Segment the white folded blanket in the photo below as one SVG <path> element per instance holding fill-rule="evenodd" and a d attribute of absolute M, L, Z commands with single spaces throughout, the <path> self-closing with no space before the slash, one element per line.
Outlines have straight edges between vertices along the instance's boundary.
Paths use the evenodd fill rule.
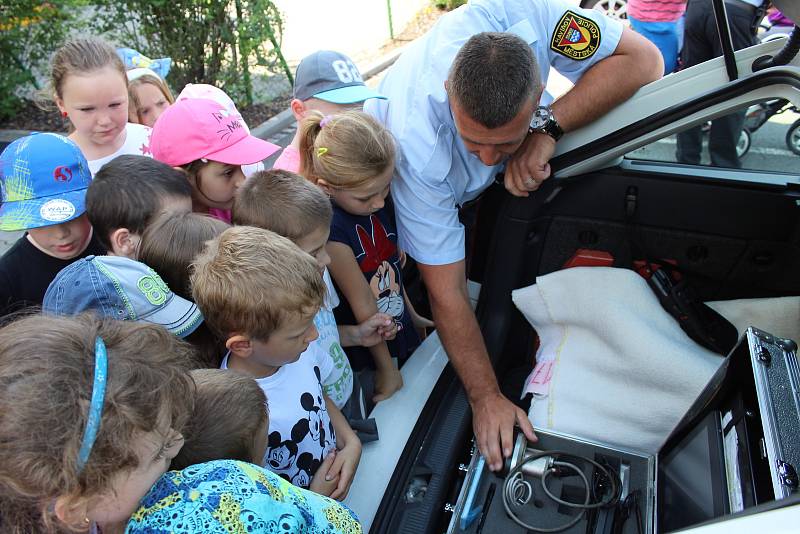
<path fill-rule="evenodd" d="M 662 307 L 644 279 L 628 269 L 588 267 L 562 270 L 537 278 L 537 284 L 512 292 L 513 301 L 539 334 L 541 343 L 536 357 L 541 370 L 553 361 L 549 386 L 540 384 L 533 388 L 538 391 L 528 415 L 536 428 L 547 428 L 589 439 L 654 454 L 703 388 L 721 361 L 721 357 L 701 347 L 690 339 L 671 316 Z"/>
<path fill-rule="evenodd" d="M 536 354 L 537 366 L 526 384 L 526 391 L 535 395 L 528 415 L 535 427 L 552 429 L 584 438 L 649 453 L 656 452 L 702 390 L 721 361 L 721 357 L 703 348 L 689 338 L 674 319 L 664 310 L 644 279 L 628 269 L 587 267 L 562 270 L 537 278 L 537 284 L 512 292 L 513 301 L 540 335 L 540 347 Z M 800 296 L 711 302 L 711 306 L 734 324 L 741 334 L 751 325 L 776 335 L 800 341 Z"/>

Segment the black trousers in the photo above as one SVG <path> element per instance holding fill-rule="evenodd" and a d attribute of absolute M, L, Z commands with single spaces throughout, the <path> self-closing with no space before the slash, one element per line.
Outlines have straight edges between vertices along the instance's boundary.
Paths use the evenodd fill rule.
<path fill-rule="evenodd" d="M 684 67 L 690 67 L 722 55 L 722 49 L 711 0 L 690 0 L 686 10 L 684 42 L 681 54 Z M 734 168 L 742 167 L 736 152 L 736 145 L 744 124 L 745 110 L 715 119 L 712 123 L 709 135 L 709 154 L 712 165 L 721 167 Z M 740 3 L 726 3 L 726 8 L 733 46 L 737 50 L 751 46 L 755 43 L 756 11 Z M 702 140 L 701 125 L 677 134 L 677 160 L 682 163 L 699 164 L 701 160 Z"/>

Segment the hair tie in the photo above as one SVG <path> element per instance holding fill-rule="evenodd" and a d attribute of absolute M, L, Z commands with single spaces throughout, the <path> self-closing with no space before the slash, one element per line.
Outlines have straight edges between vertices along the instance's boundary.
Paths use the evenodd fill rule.
<path fill-rule="evenodd" d="M 324 128 L 329 122 L 330 121 L 332 116 L 329 115 L 322 118 L 319 124 L 320 126 L 320 128 Z"/>
<path fill-rule="evenodd" d="M 86 426 L 78 456 L 78 471 L 80 472 L 85 465 L 88 459 L 97 436 L 102 417 L 103 407 L 107 381 L 107 350 L 102 338 L 98 336 L 95 343 L 95 356 L 94 379 L 88 417 Z"/>
<path fill-rule="evenodd" d="M 321 147 L 317 149 L 317 156 L 320 157 L 327 153 L 328 152 L 328 148 L 324 147 Z"/>

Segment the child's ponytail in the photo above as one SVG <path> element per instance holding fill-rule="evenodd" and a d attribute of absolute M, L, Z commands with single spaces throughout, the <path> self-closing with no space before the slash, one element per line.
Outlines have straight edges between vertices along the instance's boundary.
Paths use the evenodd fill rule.
<path fill-rule="evenodd" d="M 316 142 L 322 129 L 321 125 L 324 117 L 319 111 L 311 111 L 302 121 L 300 125 L 300 130 L 301 134 L 300 139 L 300 174 L 313 183 L 316 183 L 319 177 L 315 172 L 315 157 L 318 158 Z"/>

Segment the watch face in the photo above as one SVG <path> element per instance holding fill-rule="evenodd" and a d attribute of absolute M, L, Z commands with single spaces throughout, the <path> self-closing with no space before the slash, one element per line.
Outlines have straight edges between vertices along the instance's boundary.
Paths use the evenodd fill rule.
<path fill-rule="evenodd" d="M 531 124 L 532 129 L 543 129 L 551 118 L 552 116 L 550 111 L 547 107 L 540 106 L 535 110 Z"/>

